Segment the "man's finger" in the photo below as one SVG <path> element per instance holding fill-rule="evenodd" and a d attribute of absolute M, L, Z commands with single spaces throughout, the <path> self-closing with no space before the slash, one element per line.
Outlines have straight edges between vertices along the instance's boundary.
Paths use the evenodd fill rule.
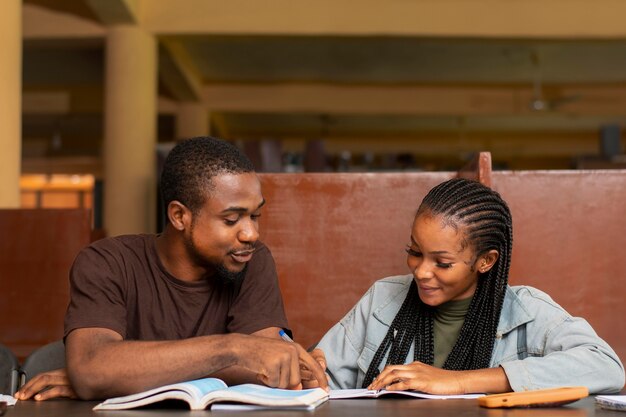
<path fill-rule="evenodd" d="M 68 386 L 56 386 L 38 393 L 33 397 L 37 401 L 42 401 L 47 400 L 53 398 L 77 398 L 73 390 Z"/>
<path fill-rule="evenodd" d="M 308 370 L 312 373 L 314 377 L 319 383 L 320 387 L 324 389 L 328 389 L 328 383 L 324 369 L 316 359 L 315 359 L 299 345 L 299 350 L 300 360 L 304 362 Z"/>
<path fill-rule="evenodd" d="M 326 370 L 327 366 L 324 352 L 320 349 L 316 348 L 311 352 L 311 356 L 318 362 L 324 371 Z"/>
<path fill-rule="evenodd" d="M 289 382 L 288 389 L 301 389 L 302 387 L 301 383 L 300 362 L 299 353 L 300 349 L 302 349 L 300 345 L 293 343 L 296 345 L 296 349 L 293 350 L 293 353 L 290 357 Z"/>

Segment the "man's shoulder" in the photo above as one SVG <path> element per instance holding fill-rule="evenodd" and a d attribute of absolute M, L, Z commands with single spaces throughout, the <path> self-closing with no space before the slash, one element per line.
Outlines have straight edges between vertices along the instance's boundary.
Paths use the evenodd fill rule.
<path fill-rule="evenodd" d="M 126 250 L 133 250 L 137 248 L 144 248 L 151 244 L 155 240 L 155 235 L 147 234 L 129 234 L 103 238 L 93 242 L 87 247 L 99 251 L 107 251 L 122 252 Z"/>
<path fill-rule="evenodd" d="M 123 235 L 103 238 L 93 242 L 79 252 L 74 263 L 74 268 L 87 269 L 97 268 L 100 265 L 107 265 L 109 268 L 116 264 L 120 268 L 128 262 L 135 263 L 137 262 L 144 263 L 152 257 L 155 235 L 145 234 L 137 234 L 135 235 Z"/>

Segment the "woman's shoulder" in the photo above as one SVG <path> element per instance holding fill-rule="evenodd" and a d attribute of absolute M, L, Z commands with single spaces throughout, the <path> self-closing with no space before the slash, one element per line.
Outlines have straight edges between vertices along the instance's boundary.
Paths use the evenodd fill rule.
<path fill-rule="evenodd" d="M 396 295 L 400 293 L 404 293 L 408 292 L 408 290 L 413 280 L 413 275 L 397 275 L 383 278 L 378 280 L 370 287 L 370 291 L 375 294 Z"/>
<path fill-rule="evenodd" d="M 546 310 L 559 311 L 565 314 L 568 314 L 566 310 L 562 307 L 549 295 L 545 292 L 537 288 L 530 286 L 521 285 L 519 286 L 513 286 L 509 287 L 506 297 L 513 298 L 530 312 L 540 310 Z"/>

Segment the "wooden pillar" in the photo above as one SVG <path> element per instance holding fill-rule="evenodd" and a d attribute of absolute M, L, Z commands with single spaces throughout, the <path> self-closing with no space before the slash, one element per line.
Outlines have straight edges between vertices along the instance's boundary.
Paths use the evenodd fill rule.
<path fill-rule="evenodd" d="M 129 233 L 154 232 L 156 226 L 156 165 L 157 81 L 157 46 L 153 36 L 132 25 L 111 26 L 107 36 L 105 102 L 104 170 L 105 174 L 104 199 L 104 226 L 110 236 Z"/>
<path fill-rule="evenodd" d="M 21 124 L 22 50 L 22 19 L 21 12 L 22 0 L 3 0 L 2 5 L 2 13 L 0 13 L 0 185 L 0 208 L 16 208 L 20 206 L 20 195 L 19 182 L 21 171 Z"/>

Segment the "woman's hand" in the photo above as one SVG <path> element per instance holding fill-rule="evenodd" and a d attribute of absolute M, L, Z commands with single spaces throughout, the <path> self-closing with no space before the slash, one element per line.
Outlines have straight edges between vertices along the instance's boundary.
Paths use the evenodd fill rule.
<path fill-rule="evenodd" d="M 415 390 L 428 393 L 441 395 L 466 394 L 463 376 L 465 371 L 457 371 L 443 370 L 417 361 L 410 364 L 404 365 L 390 365 L 385 367 L 378 377 L 377 376 L 367 389 L 408 390 Z"/>

